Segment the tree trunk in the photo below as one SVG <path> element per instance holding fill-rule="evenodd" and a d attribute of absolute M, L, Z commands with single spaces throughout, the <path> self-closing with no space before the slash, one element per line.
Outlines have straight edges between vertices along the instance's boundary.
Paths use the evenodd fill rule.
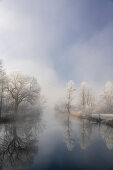
<path fill-rule="evenodd" d="M 0 119 L 1 119 L 2 107 L 3 95 L 3 83 L 2 85 L 2 89 L 1 94 L 0 107 Z"/>
<path fill-rule="evenodd" d="M 18 111 L 18 103 L 19 102 L 15 101 L 14 112 L 14 119 L 18 118 L 17 117 Z"/>
<path fill-rule="evenodd" d="M 0 120 L 1 118 L 1 109 L 2 109 L 0 105 Z"/>

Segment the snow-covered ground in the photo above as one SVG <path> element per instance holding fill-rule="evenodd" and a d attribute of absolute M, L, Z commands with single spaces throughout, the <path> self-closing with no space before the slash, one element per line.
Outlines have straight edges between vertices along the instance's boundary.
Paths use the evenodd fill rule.
<path fill-rule="evenodd" d="M 95 118 L 99 118 L 100 116 L 101 119 L 108 120 L 113 120 L 113 114 L 92 114 L 92 117 Z"/>

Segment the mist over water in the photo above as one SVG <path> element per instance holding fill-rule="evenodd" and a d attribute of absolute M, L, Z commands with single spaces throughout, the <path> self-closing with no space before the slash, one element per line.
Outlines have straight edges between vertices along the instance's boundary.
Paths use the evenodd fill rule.
<path fill-rule="evenodd" d="M 91 121 L 87 120 L 82 120 L 72 117 L 68 118 L 68 116 L 60 115 L 53 110 L 48 110 L 53 114 L 49 114 L 49 117 L 43 117 L 43 119 L 35 118 L 27 122 L 27 120 L 23 122 L 14 124 L 15 123 L 9 124 L 5 124 L 1 125 L 1 136 L 0 141 L 1 149 L 0 153 L 1 165 L 0 163 L 2 169 L 27 169 L 25 170 L 38 169 L 44 170 L 48 169 L 52 170 L 57 169 L 73 169 L 71 170 L 78 169 L 93 169 L 97 170 L 104 169 L 112 169 L 113 167 L 112 161 L 113 151 L 113 129 L 110 127 L 105 125 L 92 123 Z M 43 114 L 48 114 L 45 110 Z"/>
<path fill-rule="evenodd" d="M 1 89 L 1 97 L 2 101 L 1 106 L 0 131 L 0 164 L 1 170 L 11 170 L 9 169 L 28 170 L 36 169 L 45 170 L 71 170 L 79 169 L 82 170 L 86 169 L 101 170 L 99 169 L 108 170 L 113 168 L 112 158 L 113 154 L 113 126 L 112 121 L 113 117 L 112 112 L 113 107 L 112 102 L 112 93 L 113 86 L 111 82 L 108 82 L 102 90 L 102 95 L 99 100 L 94 99 L 92 91 L 87 83 L 83 82 L 78 90 L 76 90 L 73 80 L 68 82 L 65 89 L 63 98 L 59 98 L 59 102 L 48 104 L 47 101 L 42 94 L 40 86 L 36 79 L 19 72 L 13 72 L 13 74 L 8 75 L 4 73 L 1 80 L 2 84 Z M 103 101 L 100 106 L 99 101 Z"/>

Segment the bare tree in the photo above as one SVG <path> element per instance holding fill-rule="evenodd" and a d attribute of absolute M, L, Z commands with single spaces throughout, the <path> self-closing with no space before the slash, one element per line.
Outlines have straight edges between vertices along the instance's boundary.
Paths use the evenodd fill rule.
<path fill-rule="evenodd" d="M 1 115 L 3 103 L 4 94 L 5 88 L 5 77 L 6 79 L 5 75 L 6 76 L 3 66 L 1 59 L 0 62 L 0 117 L 1 119 Z"/>
<path fill-rule="evenodd" d="M 74 97 L 74 93 L 76 89 L 75 90 L 75 85 L 73 81 L 71 80 L 67 83 L 66 92 L 66 100 L 65 101 L 66 107 L 69 113 L 70 111 L 70 110 L 72 106 L 72 102 Z"/>
<path fill-rule="evenodd" d="M 19 72 L 14 72 L 8 76 L 7 79 L 6 89 L 8 94 L 9 95 L 11 100 L 12 100 L 14 108 L 14 114 L 17 115 L 19 106 L 20 106 L 20 104 L 24 103 L 28 103 L 33 104 L 37 99 L 37 102 L 40 96 L 40 86 L 38 84 L 36 79 L 34 78 L 29 77 Z"/>
<path fill-rule="evenodd" d="M 81 85 L 79 95 L 79 101 L 80 105 L 85 112 L 85 108 L 86 110 L 88 107 L 88 109 L 92 107 L 94 104 L 94 96 L 91 89 L 87 84 L 87 83 L 85 82 L 81 83 Z"/>
<path fill-rule="evenodd" d="M 102 91 L 100 97 L 101 95 L 101 102 L 102 102 L 104 106 L 103 107 L 105 106 L 105 110 L 108 112 L 112 112 L 113 110 L 113 84 L 111 82 L 107 82 L 105 85 L 104 89 Z"/>

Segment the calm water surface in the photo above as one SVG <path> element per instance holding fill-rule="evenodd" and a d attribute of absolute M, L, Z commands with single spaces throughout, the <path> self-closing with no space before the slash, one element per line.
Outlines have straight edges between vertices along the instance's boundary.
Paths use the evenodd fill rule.
<path fill-rule="evenodd" d="M 0 161 L 1 169 L 18 170 L 16 169 L 23 170 L 83 170 L 113 170 L 113 129 L 107 126 L 103 125 L 95 124 L 86 120 L 80 120 L 76 118 L 69 117 L 68 115 L 63 115 L 57 114 L 53 111 L 45 112 L 42 118 L 28 120 L 22 123 L 9 124 L 1 125 L 0 134 Z"/>

